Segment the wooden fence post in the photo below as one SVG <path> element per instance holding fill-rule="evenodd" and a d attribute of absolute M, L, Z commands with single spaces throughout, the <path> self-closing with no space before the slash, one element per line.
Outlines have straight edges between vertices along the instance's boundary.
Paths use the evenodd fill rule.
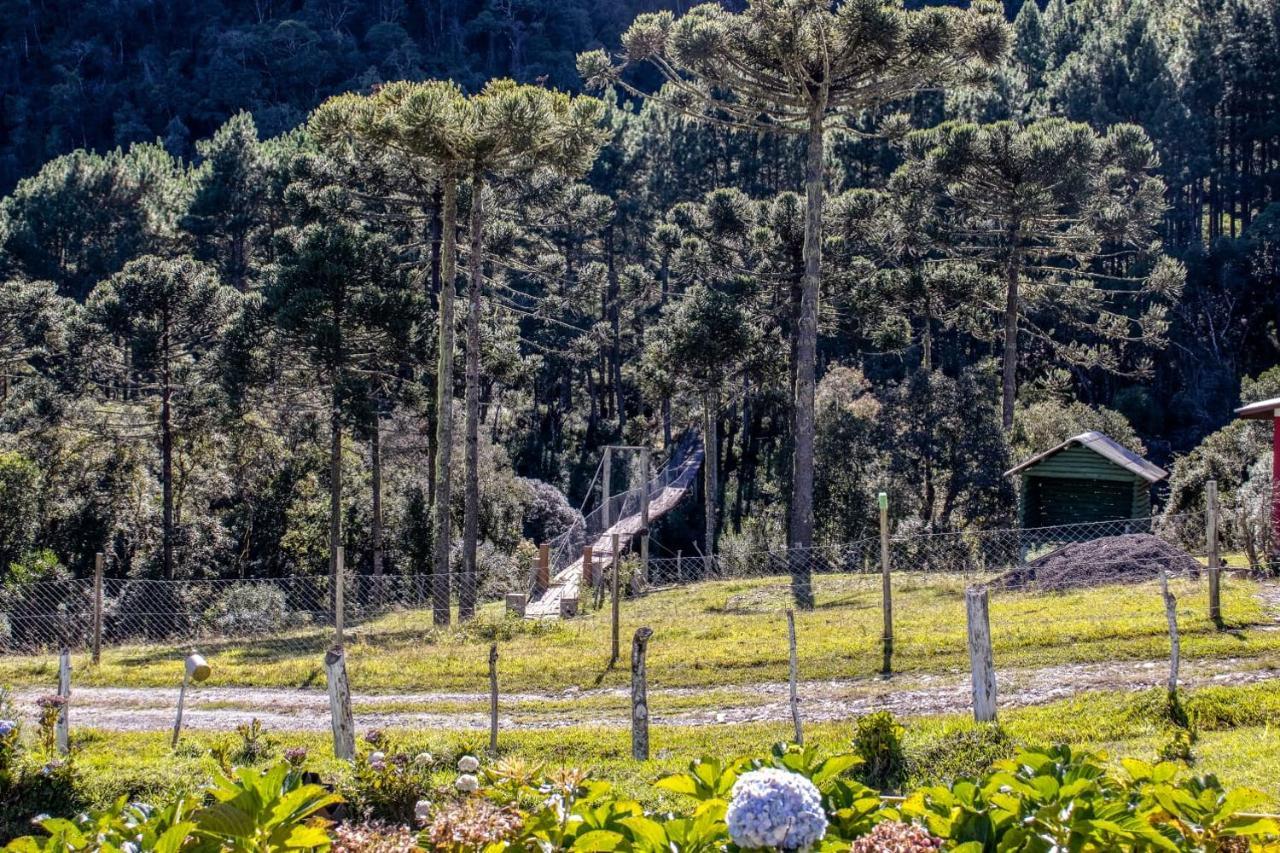
<path fill-rule="evenodd" d="M 676 555 L 676 578 L 678 583 L 682 583 L 684 579 L 682 564 L 682 549 L 678 549 Z"/>
<path fill-rule="evenodd" d="M 647 669 L 646 664 L 647 644 L 653 633 L 649 627 L 641 627 L 636 631 L 633 640 L 631 664 L 632 674 L 632 746 L 633 758 L 637 760 L 649 760 L 649 715 L 647 703 Z"/>
<path fill-rule="evenodd" d="M 611 651 L 610 666 L 616 664 L 620 656 L 620 587 L 619 583 L 620 567 L 620 534 L 614 533 L 611 538 L 612 556 L 612 581 L 611 596 L 612 600 L 611 621 Z"/>
<path fill-rule="evenodd" d="M 602 480 L 603 488 L 602 511 L 604 530 L 608 530 L 612 525 L 610 501 L 611 497 L 612 469 L 612 447 L 607 446 L 604 450 L 603 465 L 603 476 Z"/>
<path fill-rule="evenodd" d="M 345 651 L 339 647 L 328 651 L 325 656 L 325 665 L 330 705 L 335 758 L 342 760 L 353 760 L 355 756 L 355 731 L 348 678 L 345 663 Z"/>
<path fill-rule="evenodd" d="M 1222 620 L 1220 592 L 1221 563 L 1219 552 L 1219 511 L 1217 482 L 1211 479 L 1206 482 L 1206 539 L 1208 566 L 1207 570 L 1209 582 L 1209 617 L 1216 625 L 1221 626 Z"/>
<path fill-rule="evenodd" d="M 891 581 L 890 545 L 888 517 L 888 495 L 884 492 L 880 492 L 878 498 L 880 525 L 881 564 L 882 580 L 883 642 L 883 652 L 882 673 L 887 674 L 891 672 L 894 640 Z"/>
<path fill-rule="evenodd" d="M 969 587 L 966 591 L 966 603 L 968 634 L 968 644 L 971 667 L 972 689 L 975 720 L 979 722 L 995 722 L 997 713 L 997 694 L 989 616 L 989 594 L 986 587 Z"/>
<path fill-rule="evenodd" d="M 93 596 L 92 637 L 92 664 L 96 666 L 100 663 L 103 628 L 103 583 L 104 555 L 101 551 L 95 554 Z"/>
<path fill-rule="evenodd" d="M 804 742 L 798 695 L 798 658 L 794 611 L 789 608 L 786 612 L 788 627 L 789 659 L 789 700 L 795 735 L 795 744 L 802 746 Z"/>
<path fill-rule="evenodd" d="M 647 587 L 649 578 L 649 535 L 647 527 L 641 532 L 640 541 L 640 564 L 639 573 L 636 581 L 632 585 L 634 591 L 640 593 Z"/>
<path fill-rule="evenodd" d="M 537 570 L 537 586 L 539 592 L 545 592 L 550 587 L 550 552 L 548 543 L 542 543 L 539 547 Z"/>
<path fill-rule="evenodd" d="M 1161 589 L 1170 639 L 1170 672 L 1167 686 L 1170 699 L 1176 699 L 1180 665 L 1180 641 L 1177 623 L 1176 598 L 1169 589 L 1167 573 L 1162 567 L 1160 576 L 1161 582 Z"/>
<path fill-rule="evenodd" d="M 345 561 L 344 546 L 338 546 L 335 552 L 334 604 L 335 648 L 342 649 L 344 645 L 345 598 Z"/>
<path fill-rule="evenodd" d="M 649 515 L 650 511 L 649 496 L 649 486 L 651 462 L 651 451 L 647 447 L 642 449 L 640 453 L 641 461 L 641 526 L 645 531 L 649 526 Z"/>
<path fill-rule="evenodd" d="M 64 755 L 69 754 L 69 705 L 71 694 L 71 673 L 70 650 L 64 646 L 60 651 L 59 670 L 58 695 L 63 698 L 64 702 L 60 709 L 56 725 L 56 739 L 58 751 Z"/>
<path fill-rule="evenodd" d="M 490 704 L 490 753 L 496 756 L 498 749 L 498 678 L 497 674 L 498 648 L 497 643 L 492 643 L 489 658 Z"/>
<path fill-rule="evenodd" d="M 594 561 L 593 546 L 589 544 L 583 547 L 583 553 L 582 564 L 583 568 L 581 584 L 582 588 L 579 593 L 579 598 L 585 601 L 589 599 L 589 595 L 584 598 L 583 593 L 590 590 L 594 587 L 595 581 Z"/>

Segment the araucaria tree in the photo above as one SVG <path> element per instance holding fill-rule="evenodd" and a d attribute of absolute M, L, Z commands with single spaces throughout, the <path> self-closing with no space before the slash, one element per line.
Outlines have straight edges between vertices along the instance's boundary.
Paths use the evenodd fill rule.
<path fill-rule="evenodd" d="M 1020 336 L 1030 336 L 1045 353 L 1084 370 L 1094 368 L 1143 376 L 1149 369 L 1145 353 L 1162 344 L 1167 327 L 1165 302 L 1177 298 L 1185 274 L 1181 265 L 1162 255 L 1157 230 L 1166 211 L 1163 182 L 1153 174 L 1158 162 L 1152 143 L 1140 127 L 1117 124 L 1101 135 L 1085 124 L 1049 118 L 1025 126 L 1007 121 L 984 126 L 955 122 L 912 135 L 908 142 L 908 159 L 895 179 L 907 176 L 932 188 L 950 208 L 947 230 L 950 258 L 977 262 L 999 285 L 996 303 L 1002 350 L 1002 423 L 1006 432 L 1013 428 Z M 1055 328 L 1069 331 L 1068 341 L 1054 336 Z"/>
<path fill-rule="evenodd" d="M 668 82 L 657 96 L 670 106 L 705 120 L 747 130 L 803 135 L 806 147 L 803 273 L 794 344 L 794 424 L 789 543 L 798 555 L 813 543 L 813 506 L 816 357 L 822 258 L 821 236 L 826 188 L 823 175 L 824 145 L 829 129 L 846 126 L 851 116 L 927 89 L 970 76 L 1003 57 L 1009 37 L 999 4 L 981 1 L 968 10 L 939 7 L 907 12 L 899 2 L 879 0 L 750 0 L 744 12 L 733 13 L 714 3 L 699 5 L 678 19 L 669 12 L 641 14 L 623 36 L 623 60 L 617 64 L 602 50 L 579 56 L 579 70 L 592 86 L 619 85 L 641 96 L 622 76 L 629 66 L 648 61 Z M 800 557 L 791 567 L 793 595 L 799 607 L 814 606 L 808 562 Z"/>
<path fill-rule="evenodd" d="M 370 400 L 370 390 L 385 373 L 397 371 L 397 356 L 405 353 L 415 320 L 416 301 L 399 269 L 387 240 L 344 218 L 340 209 L 330 209 L 325 220 L 280 233 L 278 262 L 265 293 L 265 309 L 274 321 L 282 350 L 300 362 L 281 366 L 296 373 L 302 368 L 301 382 L 285 383 L 320 388 L 326 394 L 330 433 L 330 577 L 336 579 L 336 551 L 342 540 L 342 463 L 344 427 Z"/>
<path fill-rule="evenodd" d="M 160 480 L 162 492 L 162 576 L 168 580 L 175 576 L 174 469 L 175 409 L 209 387 L 211 367 L 222 334 L 240 310 L 240 296 L 234 289 L 221 284 L 212 269 L 189 257 L 169 259 L 146 255 L 125 265 L 124 269 L 94 289 L 86 306 L 86 331 L 101 341 L 111 339 L 116 345 L 95 350 L 90 370 L 106 388 L 126 399 L 155 405 L 161 461 Z"/>
<path fill-rule="evenodd" d="M 439 306 L 439 366 L 437 376 L 437 451 L 434 608 L 436 623 L 449 622 L 450 518 L 449 514 L 454 344 L 454 311 L 457 241 L 457 201 L 460 181 L 470 186 L 465 388 L 465 501 L 461 570 L 459 574 L 459 614 L 464 620 L 474 614 L 477 582 L 476 561 L 479 518 L 480 319 L 484 288 L 485 187 L 493 181 L 527 176 L 544 167 L 575 175 L 586 172 L 607 135 L 601 126 L 604 105 L 592 97 L 573 97 L 539 87 L 500 80 L 489 83 L 480 94 L 468 98 L 454 83 L 394 83 L 367 97 L 345 95 L 325 103 L 312 118 L 312 126 L 322 140 L 382 147 L 438 173 L 442 198 L 442 279 Z"/>

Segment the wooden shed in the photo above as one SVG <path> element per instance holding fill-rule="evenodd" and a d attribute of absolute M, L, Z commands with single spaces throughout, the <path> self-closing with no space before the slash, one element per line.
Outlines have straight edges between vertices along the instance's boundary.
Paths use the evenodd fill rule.
<path fill-rule="evenodd" d="M 1091 431 L 1073 437 L 1029 459 L 1006 472 L 1006 476 L 1020 475 L 1019 521 L 1023 529 L 1124 519 L 1149 519 L 1151 515 L 1151 487 L 1169 474 L 1098 431 Z"/>

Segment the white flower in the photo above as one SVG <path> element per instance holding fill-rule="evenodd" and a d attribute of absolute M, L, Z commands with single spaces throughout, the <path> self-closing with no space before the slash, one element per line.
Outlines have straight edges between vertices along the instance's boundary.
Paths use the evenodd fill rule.
<path fill-rule="evenodd" d="M 421 752 L 414 757 L 413 762 L 417 767 L 424 767 L 433 763 L 433 756 L 427 752 Z"/>
<path fill-rule="evenodd" d="M 749 849 L 775 847 L 787 850 L 808 850 L 825 836 L 827 820 L 821 804 L 821 795 L 813 783 L 801 775 L 778 769 L 769 768 L 742 774 L 734 784 L 726 817 L 731 837 L 740 848 Z"/>
<path fill-rule="evenodd" d="M 430 817 L 432 804 L 427 800 L 423 799 L 416 802 L 414 808 L 414 817 L 416 822 L 420 825 L 424 825 L 429 821 Z"/>
<path fill-rule="evenodd" d="M 121 853 L 139 853 L 140 849 L 138 843 L 127 841 L 122 843 L 120 847 Z"/>
<path fill-rule="evenodd" d="M 386 757 L 384 752 L 380 751 L 377 751 L 370 754 L 368 761 L 369 765 L 379 772 L 385 768 L 385 761 Z"/>
<path fill-rule="evenodd" d="M 455 783 L 455 787 L 460 791 L 464 793 L 473 793 L 479 789 L 479 782 L 476 776 L 472 774 L 464 773 L 458 777 Z"/>
<path fill-rule="evenodd" d="M 458 770 L 465 774 L 475 773 L 479 769 L 480 763 L 476 757 L 469 755 L 465 755 L 458 761 Z"/>

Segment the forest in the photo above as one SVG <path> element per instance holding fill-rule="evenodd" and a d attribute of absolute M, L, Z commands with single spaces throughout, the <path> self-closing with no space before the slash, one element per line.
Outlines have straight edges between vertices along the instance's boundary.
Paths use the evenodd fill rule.
<path fill-rule="evenodd" d="M 951 531 L 1016 523 L 1011 465 L 1084 430 L 1097 429 L 1174 472 L 1157 501 L 1166 512 L 1198 509 L 1209 476 L 1234 503 L 1263 500 L 1271 466 L 1267 425 L 1231 420 L 1237 404 L 1280 395 L 1280 103 L 1280 4 L 1272 0 L 1059 0 L 951 5 L 773 0 L 734 4 L 397 0 L 218 0 L 68 4 L 6 2 L 1 37 L 0 201 L 0 563 L 6 595 L 33 581 L 91 575 L 94 552 L 105 552 L 108 577 L 187 579 L 327 575 L 340 544 L 354 572 L 455 577 L 460 614 L 524 582 L 535 550 L 599 498 L 587 492 L 605 445 L 651 446 L 658 461 L 690 430 L 706 444 L 702 494 L 654 528 L 655 548 L 725 550 L 840 543 L 875 534 L 877 491 L 889 492 L 897 531 Z M 448 583 L 436 617 L 450 619 Z"/>

